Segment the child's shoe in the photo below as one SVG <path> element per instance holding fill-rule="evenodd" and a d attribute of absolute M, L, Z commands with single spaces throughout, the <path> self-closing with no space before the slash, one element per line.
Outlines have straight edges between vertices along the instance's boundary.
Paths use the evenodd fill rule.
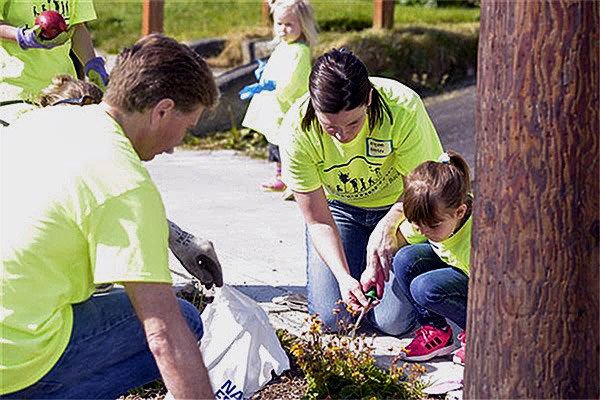
<path fill-rule="evenodd" d="M 276 177 L 275 179 L 269 182 L 261 184 L 262 189 L 266 191 L 277 192 L 281 192 L 285 190 L 286 186 L 283 182 L 279 177 Z"/>
<path fill-rule="evenodd" d="M 457 335 L 457 340 L 458 338 L 461 342 L 461 347 L 454 353 L 453 358 L 453 362 L 464 366 L 465 353 L 466 349 L 466 336 L 465 332 L 462 332 Z"/>
<path fill-rule="evenodd" d="M 452 329 L 449 325 L 443 330 L 434 327 L 426 324 L 415 332 L 415 337 L 410 344 L 406 346 L 400 354 L 401 359 L 408 361 L 413 361 L 420 362 L 429 360 L 435 357 L 451 354 L 453 347 Z"/>

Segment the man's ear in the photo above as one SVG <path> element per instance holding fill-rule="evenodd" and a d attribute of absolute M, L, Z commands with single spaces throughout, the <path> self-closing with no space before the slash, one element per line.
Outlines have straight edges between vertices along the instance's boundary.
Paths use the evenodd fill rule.
<path fill-rule="evenodd" d="M 168 117 L 171 112 L 175 110 L 175 104 L 173 100 L 169 98 L 164 98 L 159 101 L 152 109 L 151 116 L 151 126 L 156 126 L 166 117 Z"/>

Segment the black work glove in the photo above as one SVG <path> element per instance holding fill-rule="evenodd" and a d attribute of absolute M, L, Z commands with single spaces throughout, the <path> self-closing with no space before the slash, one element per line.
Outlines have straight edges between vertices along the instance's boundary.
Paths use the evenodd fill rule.
<path fill-rule="evenodd" d="M 223 280 L 222 269 L 213 245 L 210 241 L 199 238 L 183 230 L 172 221 L 168 221 L 169 229 L 169 247 L 178 260 L 179 260 L 186 270 L 208 288 L 212 288 L 213 284 L 220 288 L 223 284 Z"/>

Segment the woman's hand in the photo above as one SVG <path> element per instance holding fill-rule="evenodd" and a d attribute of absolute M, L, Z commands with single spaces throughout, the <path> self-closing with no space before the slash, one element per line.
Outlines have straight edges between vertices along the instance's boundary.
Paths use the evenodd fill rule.
<path fill-rule="evenodd" d="M 398 224 L 390 221 L 385 216 L 377 225 L 369 238 L 366 255 L 367 261 L 367 269 L 374 271 L 381 270 L 385 281 L 388 281 L 392 263 L 392 258 L 401 246 L 396 235 Z"/>
<path fill-rule="evenodd" d="M 378 299 L 381 299 L 383 296 L 385 280 L 383 275 L 383 271 L 381 268 L 371 267 L 367 267 L 361 276 L 360 281 L 361 287 L 364 293 L 368 292 L 371 288 L 375 287 Z"/>
<path fill-rule="evenodd" d="M 338 283 L 342 298 L 345 303 L 352 311 L 357 312 L 363 308 L 369 306 L 369 302 L 367 298 L 363 292 L 361 284 L 355 279 L 351 275 L 346 275 L 338 279 Z"/>

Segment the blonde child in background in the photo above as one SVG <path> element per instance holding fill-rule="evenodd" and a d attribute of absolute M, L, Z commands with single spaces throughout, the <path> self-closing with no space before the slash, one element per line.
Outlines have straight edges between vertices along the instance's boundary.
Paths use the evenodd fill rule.
<path fill-rule="evenodd" d="M 292 104 L 308 91 L 308 82 L 311 66 L 310 46 L 314 46 L 317 41 L 317 30 L 313 10 L 308 0 L 277 0 L 270 3 L 271 11 L 274 22 L 274 34 L 279 42 L 262 71 L 258 69 L 256 75 L 260 82 L 245 87 L 240 93 L 240 99 L 252 98 L 242 124 L 243 126 L 254 130 L 264 135 L 269 143 L 269 161 L 275 162 L 275 176 L 272 181 L 262 184 L 263 189 L 269 191 L 284 191 L 286 187 L 281 178 L 281 161 L 279 151 L 279 137 L 278 132 L 284 116 Z"/>

